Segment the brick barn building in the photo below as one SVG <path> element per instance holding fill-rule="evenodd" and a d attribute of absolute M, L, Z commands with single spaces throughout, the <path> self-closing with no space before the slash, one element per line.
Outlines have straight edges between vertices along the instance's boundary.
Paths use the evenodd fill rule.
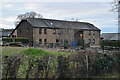
<path fill-rule="evenodd" d="M 97 47 L 99 46 L 100 36 L 100 29 L 99 29 L 92 24 L 91 23 L 83 22 L 70 21 L 60 20 L 47 19 L 41 18 L 29 18 L 25 20 L 22 20 L 13 31 L 11 35 L 11 37 L 24 37 L 29 39 L 30 43 L 30 45 L 37 46 L 62 46 L 66 44 L 70 46 L 82 46 L 83 44 L 85 44 L 83 45 L 88 44 L 92 47 Z"/>

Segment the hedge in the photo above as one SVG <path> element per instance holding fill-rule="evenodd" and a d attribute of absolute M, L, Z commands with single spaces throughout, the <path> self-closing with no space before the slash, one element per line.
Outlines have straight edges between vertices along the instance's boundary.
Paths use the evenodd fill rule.
<path fill-rule="evenodd" d="M 116 47 L 120 47 L 120 40 L 118 41 L 114 41 L 106 40 L 102 40 L 100 43 L 102 49 L 104 46 Z"/>
<path fill-rule="evenodd" d="M 17 38 L 2 38 L 2 41 L 8 43 L 6 42 L 11 42 L 15 41 L 16 42 L 29 43 L 29 40 L 27 38 L 19 37 Z"/>

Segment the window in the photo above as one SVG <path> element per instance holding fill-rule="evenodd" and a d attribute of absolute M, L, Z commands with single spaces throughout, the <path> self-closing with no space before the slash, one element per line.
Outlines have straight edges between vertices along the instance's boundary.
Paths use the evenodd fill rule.
<path fill-rule="evenodd" d="M 42 44 L 42 39 L 39 39 L 39 43 Z"/>
<path fill-rule="evenodd" d="M 95 35 L 95 31 L 93 31 L 93 35 Z"/>
<path fill-rule="evenodd" d="M 21 29 L 19 29 L 19 33 L 21 33 Z"/>
<path fill-rule="evenodd" d="M 44 39 L 44 43 L 47 44 L 47 39 Z"/>
<path fill-rule="evenodd" d="M 89 35 L 91 35 L 91 31 L 89 31 Z"/>
<path fill-rule="evenodd" d="M 93 44 L 95 44 L 95 39 L 93 39 Z"/>
<path fill-rule="evenodd" d="M 63 33 L 59 32 L 58 35 L 61 35 Z"/>
<path fill-rule="evenodd" d="M 44 29 L 44 34 L 47 34 L 47 29 Z"/>
<path fill-rule="evenodd" d="M 64 40 L 64 44 L 68 44 L 68 40 Z"/>
<path fill-rule="evenodd" d="M 29 29 L 28 27 L 26 32 L 29 33 Z"/>
<path fill-rule="evenodd" d="M 58 30 L 58 35 L 62 35 L 62 30 Z"/>
<path fill-rule="evenodd" d="M 42 39 L 39 39 L 39 42 L 42 42 Z"/>
<path fill-rule="evenodd" d="M 15 38 L 16 36 L 17 35 L 13 35 L 11 36 Z"/>
<path fill-rule="evenodd" d="M 59 46 L 61 44 L 59 39 L 56 39 L 56 46 Z"/>
<path fill-rule="evenodd" d="M 56 34 L 56 30 L 54 28 L 53 30 L 53 34 Z"/>
<path fill-rule="evenodd" d="M 47 42 L 47 39 L 44 39 L 44 42 Z"/>
<path fill-rule="evenodd" d="M 91 39 L 89 39 L 89 45 L 91 43 Z"/>
<path fill-rule="evenodd" d="M 42 29 L 39 29 L 39 34 L 42 34 Z"/>
<path fill-rule="evenodd" d="M 59 41 L 59 39 L 56 39 L 56 43 L 60 42 Z"/>

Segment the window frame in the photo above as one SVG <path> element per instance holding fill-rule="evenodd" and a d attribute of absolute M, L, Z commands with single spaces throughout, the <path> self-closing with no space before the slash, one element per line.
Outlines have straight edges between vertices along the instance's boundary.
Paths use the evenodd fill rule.
<path fill-rule="evenodd" d="M 44 39 L 44 43 L 46 46 L 47 42 L 47 39 Z"/>
<path fill-rule="evenodd" d="M 22 33 L 22 31 L 23 30 L 19 29 L 19 33 Z"/>
<path fill-rule="evenodd" d="M 91 35 L 91 31 L 89 31 L 89 35 Z"/>
<path fill-rule="evenodd" d="M 93 44 L 95 44 L 95 39 L 93 39 Z"/>
<path fill-rule="evenodd" d="M 44 34 L 47 34 L 47 29 L 44 29 Z"/>
<path fill-rule="evenodd" d="M 95 35 L 95 31 L 93 31 L 93 35 Z"/>
<path fill-rule="evenodd" d="M 42 44 L 42 39 L 39 39 L 39 43 Z"/>
<path fill-rule="evenodd" d="M 39 28 L 39 34 L 42 34 L 42 30 L 43 29 Z"/>
<path fill-rule="evenodd" d="M 29 33 L 29 28 L 27 28 L 26 32 Z"/>
<path fill-rule="evenodd" d="M 56 34 L 56 29 L 53 29 L 53 34 Z"/>
<path fill-rule="evenodd" d="M 89 44 L 91 44 L 91 39 L 89 39 Z"/>

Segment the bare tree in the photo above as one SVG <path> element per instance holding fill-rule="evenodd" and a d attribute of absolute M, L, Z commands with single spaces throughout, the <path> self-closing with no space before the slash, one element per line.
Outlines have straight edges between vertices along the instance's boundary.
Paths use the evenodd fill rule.
<path fill-rule="evenodd" d="M 16 20 L 15 25 L 18 25 L 20 21 L 28 18 L 42 18 L 44 17 L 40 14 L 33 11 L 29 12 L 24 13 L 26 14 L 19 14 L 17 17 L 17 22 Z"/>
<path fill-rule="evenodd" d="M 118 0 L 114 0 L 111 4 L 112 4 L 112 9 L 111 10 L 115 12 L 118 12 Z"/>
<path fill-rule="evenodd" d="M 118 10 L 118 33 L 120 33 L 120 1 L 116 2 L 118 3 L 118 8 L 117 6 Z"/>
<path fill-rule="evenodd" d="M 78 19 L 72 18 L 70 22 L 70 20 L 65 22 L 64 24 L 65 25 L 61 27 L 63 28 L 59 29 L 58 33 L 59 35 L 59 39 L 64 40 L 63 42 L 62 40 L 62 44 L 65 46 L 71 46 L 71 44 L 75 39 L 75 33 L 79 30 L 73 29 L 74 24 L 73 26 L 72 23 L 72 21 L 77 22 L 78 22 Z"/>
<path fill-rule="evenodd" d="M 38 13 L 31 11 L 33 12 L 27 12 L 24 14 L 22 14 L 18 15 L 17 19 L 22 20 L 22 19 L 33 18 L 42 18 L 42 15 Z"/>
<path fill-rule="evenodd" d="M 114 0 L 113 4 L 112 2 L 113 6 L 112 11 L 114 11 L 118 13 L 118 20 L 117 18 L 118 22 L 118 33 L 120 33 L 120 0 Z"/>

